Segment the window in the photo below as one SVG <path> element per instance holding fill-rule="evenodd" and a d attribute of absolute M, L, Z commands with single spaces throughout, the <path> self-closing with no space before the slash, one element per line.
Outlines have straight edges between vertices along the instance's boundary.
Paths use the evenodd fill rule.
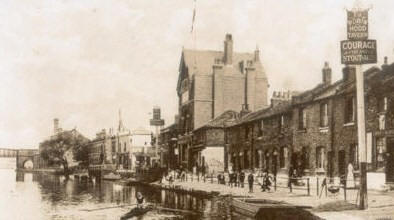
<path fill-rule="evenodd" d="M 279 130 L 281 131 L 283 128 L 285 124 L 285 119 L 284 115 L 281 115 L 279 119 Z"/>
<path fill-rule="evenodd" d="M 344 120 L 346 125 L 346 123 L 351 123 L 355 121 L 355 100 L 353 96 L 349 97 L 348 96 L 345 100 L 345 113 L 344 111 L 345 118 Z"/>
<path fill-rule="evenodd" d="M 320 127 L 328 127 L 328 104 L 326 103 L 324 103 L 320 105 Z"/>
<path fill-rule="evenodd" d="M 307 118 L 306 111 L 304 108 L 300 108 L 299 111 L 299 129 L 306 129 L 306 121 L 307 123 L 306 118 Z"/>
<path fill-rule="evenodd" d="M 387 110 L 388 105 L 388 101 L 387 97 L 382 97 L 378 99 L 378 112 L 386 112 Z"/>
<path fill-rule="evenodd" d="M 286 163 L 287 159 L 288 151 L 287 147 L 281 147 L 280 152 L 280 159 L 279 157 L 280 163 L 280 168 L 284 168 L 286 167 Z"/>
<path fill-rule="evenodd" d="M 245 126 L 245 138 L 244 136 L 245 140 L 248 140 L 249 132 L 249 127 L 247 126 Z"/>
<path fill-rule="evenodd" d="M 112 150 L 112 152 L 115 152 L 116 150 L 116 142 L 114 141 L 113 140 L 111 144 Z"/>
<path fill-rule="evenodd" d="M 385 130 L 386 120 L 385 114 L 380 114 L 379 117 L 379 130 Z"/>
<path fill-rule="evenodd" d="M 385 158 L 386 148 L 385 138 L 377 138 L 376 141 L 376 167 L 378 171 L 384 171 L 385 162 Z"/>
<path fill-rule="evenodd" d="M 353 166 L 355 170 L 358 170 L 358 146 L 357 144 L 353 144 L 350 146 L 349 155 L 349 164 L 350 162 Z"/>
<path fill-rule="evenodd" d="M 263 134 L 264 124 L 263 120 L 261 120 L 258 125 L 259 129 L 258 132 L 258 136 L 262 136 Z"/>
<path fill-rule="evenodd" d="M 124 142 L 124 152 L 126 152 L 126 142 Z"/>
<path fill-rule="evenodd" d="M 325 162 L 324 160 L 325 156 L 324 147 L 317 147 L 316 150 L 316 167 L 317 169 L 321 168 L 319 169 L 324 169 L 324 162 Z"/>

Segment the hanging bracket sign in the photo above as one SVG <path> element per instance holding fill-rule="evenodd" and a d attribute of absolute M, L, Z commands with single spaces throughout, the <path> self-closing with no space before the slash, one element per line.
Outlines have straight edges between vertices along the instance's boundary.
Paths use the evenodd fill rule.
<path fill-rule="evenodd" d="M 377 61 L 377 49 L 376 40 L 368 40 L 368 10 L 353 10 L 347 12 L 347 34 L 348 40 L 340 41 L 341 51 L 341 63 L 347 65 L 358 65 L 376 63 Z"/>
<path fill-rule="evenodd" d="M 368 10 L 362 10 L 360 11 L 348 11 L 347 14 L 347 31 L 348 39 L 351 40 L 364 40 L 368 39 Z"/>
<path fill-rule="evenodd" d="M 343 64 L 355 65 L 377 63 L 376 40 L 356 40 L 358 41 L 350 40 L 343 40 L 345 41 L 341 41 L 341 50 L 342 64 Z"/>

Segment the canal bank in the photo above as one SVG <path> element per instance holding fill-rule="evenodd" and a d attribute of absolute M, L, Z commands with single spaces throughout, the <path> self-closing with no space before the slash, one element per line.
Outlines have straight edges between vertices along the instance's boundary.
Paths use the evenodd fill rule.
<path fill-rule="evenodd" d="M 305 206 L 310 208 L 306 209 L 315 215 L 325 219 L 372 219 L 385 218 L 394 216 L 394 192 L 390 191 L 379 191 L 369 190 L 369 208 L 366 210 L 359 210 L 356 204 L 358 203 L 358 190 L 348 190 L 345 202 L 343 193 L 339 192 L 335 194 L 328 193 L 326 197 L 325 192 L 321 196 L 306 193 L 304 189 L 294 188 L 290 193 L 288 188 L 278 187 L 276 191 L 272 188 L 270 192 L 261 192 L 260 185 L 254 185 L 254 192 L 249 194 L 246 184 L 244 188 L 218 184 L 215 180 L 207 179 L 205 180 L 194 177 L 187 180 L 189 181 L 176 181 L 171 184 L 150 183 L 150 186 L 160 189 L 167 189 L 179 192 L 192 193 L 204 195 L 217 196 L 246 197 L 258 199 L 266 199 L 278 202 L 284 202 L 296 206 Z M 310 190 L 316 191 L 316 188 L 311 188 Z"/>

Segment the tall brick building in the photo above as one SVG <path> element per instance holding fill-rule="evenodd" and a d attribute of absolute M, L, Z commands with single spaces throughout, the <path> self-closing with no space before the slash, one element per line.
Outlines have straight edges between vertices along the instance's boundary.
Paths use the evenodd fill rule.
<path fill-rule="evenodd" d="M 227 34 L 225 38 L 223 51 L 199 50 L 191 50 L 185 49 L 182 51 L 177 88 L 177 92 L 179 100 L 179 127 L 180 135 L 178 139 L 179 153 L 179 157 L 184 165 L 190 167 L 192 162 L 187 162 L 193 147 L 192 140 L 193 136 L 192 132 L 196 129 L 201 127 L 209 121 L 217 117 L 226 111 L 231 110 L 239 112 L 243 108 L 244 110 L 253 111 L 267 107 L 267 99 L 268 81 L 263 67 L 260 61 L 258 48 L 252 53 L 239 53 L 233 51 L 233 42 L 232 35 Z"/>

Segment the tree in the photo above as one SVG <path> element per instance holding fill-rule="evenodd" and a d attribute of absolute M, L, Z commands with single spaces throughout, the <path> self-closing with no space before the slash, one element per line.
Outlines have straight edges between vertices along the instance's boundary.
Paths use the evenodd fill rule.
<path fill-rule="evenodd" d="M 89 140 L 74 130 L 70 131 L 65 131 L 60 133 L 53 137 L 45 141 L 40 144 L 40 153 L 41 157 L 47 161 L 49 165 L 63 165 L 65 178 L 67 178 L 70 173 L 69 168 L 69 162 L 66 156 L 66 152 L 71 151 L 73 154 L 73 159 L 78 162 L 82 165 L 87 165 L 88 157 L 88 148 L 86 145 Z"/>

